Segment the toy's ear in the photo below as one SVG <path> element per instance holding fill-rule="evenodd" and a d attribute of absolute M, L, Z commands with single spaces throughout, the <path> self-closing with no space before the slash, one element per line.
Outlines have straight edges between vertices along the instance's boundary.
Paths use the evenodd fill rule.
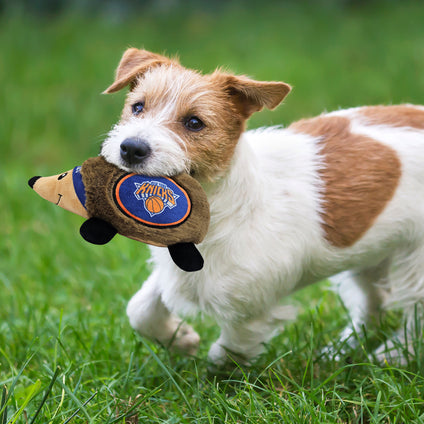
<path fill-rule="evenodd" d="M 201 270 L 203 268 L 204 262 L 203 258 L 200 253 L 196 247 L 193 243 L 177 243 L 168 247 L 171 257 L 176 265 L 186 272 L 192 272 Z"/>
<path fill-rule="evenodd" d="M 98 218 L 92 217 L 85 221 L 80 228 L 80 233 L 83 238 L 90 243 L 98 245 L 102 245 L 107 243 L 117 234 L 117 230 L 110 224 L 103 220 Z"/>
<path fill-rule="evenodd" d="M 136 79 L 136 78 L 144 73 L 149 69 L 156 66 L 169 65 L 172 63 L 176 64 L 177 62 L 161 55 L 144 50 L 133 48 L 131 48 L 126 50 L 120 62 L 116 71 L 115 81 L 102 94 L 106 94 L 112 93 L 120 90 L 129 84 L 132 90 Z"/>

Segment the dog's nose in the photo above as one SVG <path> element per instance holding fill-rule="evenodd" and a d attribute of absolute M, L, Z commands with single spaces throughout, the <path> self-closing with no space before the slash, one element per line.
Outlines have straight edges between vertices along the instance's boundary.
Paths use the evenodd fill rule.
<path fill-rule="evenodd" d="M 127 138 L 121 143 L 120 148 L 120 155 L 123 160 L 130 165 L 134 165 L 139 164 L 149 156 L 151 152 L 151 148 L 147 142 L 141 139 L 137 138 Z"/>

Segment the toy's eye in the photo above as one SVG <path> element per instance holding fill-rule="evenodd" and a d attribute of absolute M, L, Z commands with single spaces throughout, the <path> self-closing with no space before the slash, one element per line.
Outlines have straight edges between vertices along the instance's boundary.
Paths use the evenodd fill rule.
<path fill-rule="evenodd" d="M 188 130 L 192 131 L 197 132 L 201 130 L 205 127 L 205 125 L 198 117 L 194 116 L 190 116 L 184 120 L 184 125 Z"/>
<path fill-rule="evenodd" d="M 66 173 L 61 173 L 63 174 L 59 175 L 58 180 L 60 180 L 64 178 L 68 173 L 69 172 L 64 172 Z"/>
<path fill-rule="evenodd" d="M 142 112 L 143 112 L 144 108 L 144 102 L 138 102 L 132 105 L 132 111 L 133 115 L 137 116 L 138 115 Z"/>

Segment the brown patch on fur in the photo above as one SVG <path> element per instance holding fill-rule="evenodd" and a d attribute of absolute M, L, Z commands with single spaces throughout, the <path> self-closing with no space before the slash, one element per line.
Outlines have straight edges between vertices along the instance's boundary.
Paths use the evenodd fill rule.
<path fill-rule="evenodd" d="M 368 124 L 373 125 L 381 125 L 381 124 L 398 127 L 409 127 L 419 129 L 424 129 L 424 109 L 420 109 L 416 107 L 407 105 L 401 105 L 397 106 L 376 106 L 364 107 L 359 110 L 359 115 L 365 117 Z"/>
<path fill-rule="evenodd" d="M 388 147 L 366 136 L 354 134 L 350 131 L 350 121 L 343 117 L 327 117 L 323 116 L 311 119 L 302 120 L 291 125 L 289 129 L 316 137 L 322 137 L 320 143 L 325 166 L 319 171 L 324 184 L 324 197 L 322 217 L 326 240 L 336 247 L 347 247 L 352 245 L 361 238 L 371 226 L 393 196 L 401 175 L 401 164 L 395 151 Z"/>
<path fill-rule="evenodd" d="M 231 100 L 241 114 L 246 118 L 250 117 L 253 113 L 261 110 L 265 107 L 272 110 L 279 105 L 291 90 L 291 86 L 282 82 L 276 82 L 256 81 L 244 76 L 238 76 L 217 71 L 211 76 L 229 96 L 230 95 Z"/>
<path fill-rule="evenodd" d="M 106 94 L 112 93 L 120 90 L 129 84 L 131 89 L 133 89 L 136 78 L 141 75 L 149 69 L 156 66 L 167 65 L 173 64 L 177 65 L 179 63 L 164 56 L 147 51 L 134 48 L 130 48 L 125 51 L 124 55 L 123 55 L 116 71 L 115 81 L 102 94 Z"/>
<path fill-rule="evenodd" d="M 193 164 L 193 173 L 203 179 L 210 179 L 226 170 L 230 164 L 235 148 L 240 137 L 245 128 L 245 123 L 251 114 L 264 108 L 273 109 L 278 106 L 292 88 L 283 82 L 268 82 L 256 81 L 244 76 L 237 76 L 216 71 L 212 74 L 201 77 L 207 83 L 206 96 L 200 97 L 205 103 L 201 106 L 197 105 L 196 109 L 201 119 L 204 112 L 209 110 L 209 115 L 214 116 L 213 131 L 209 131 L 211 126 L 205 120 L 206 128 L 198 133 L 187 134 L 186 137 L 193 137 L 193 142 L 188 143 L 188 151 Z"/>

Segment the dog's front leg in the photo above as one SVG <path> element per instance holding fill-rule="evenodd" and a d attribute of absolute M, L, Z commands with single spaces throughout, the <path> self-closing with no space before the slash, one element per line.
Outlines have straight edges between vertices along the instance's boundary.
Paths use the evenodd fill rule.
<path fill-rule="evenodd" d="M 213 343 L 209 351 L 208 358 L 213 364 L 219 367 L 235 362 L 239 364 L 249 365 L 250 361 L 262 353 L 265 347 L 264 344 L 270 340 L 275 334 L 281 330 L 284 323 L 295 318 L 296 314 L 296 310 L 293 306 L 287 305 L 281 305 L 273 308 L 267 313 L 262 316 L 244 321 L 238 320 L 231 322 L 229 321 L 221 322 L 221 334 L 217 341 Z"/>
<path fill-rule="evenodd" d="M 229 364 L 234 363 L 241 365 L 249 365 L 251 359 L 263 352 L 263 346 L 262 344 L 264 341 L 260 335 L 246 328 L 242 328 L 239 326 L 232 327 L 228 325 L 222 329 L 220 336 L 216 342 L 212 344 L 208 354 L 208 360 L 214 365 L 218 367 L 222 367 Z"/>
<path fill-rule="evenodd" d="M 140 334 L 152 340 L 157 341 L 166 347 L 177 350 L 190 355 L 194 355 L 198 348 L 200 339 L 198 334 L 191 327 L 169 311 L 162 301 L 160 292 L 158 288 L 157 280 L 159 277 L 157 272 L 153 272 L 149 278 L 144 283 L 142 287 L 132 298 L 129 302 L 127 308 L 127 313 L 131 326 Z"/>

